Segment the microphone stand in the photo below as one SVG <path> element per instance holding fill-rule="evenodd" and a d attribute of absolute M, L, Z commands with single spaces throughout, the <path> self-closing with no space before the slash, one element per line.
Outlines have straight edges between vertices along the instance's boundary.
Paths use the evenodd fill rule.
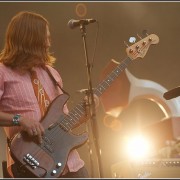
<path fill-rule="evenodd" d="M 91 67 L 88 58 L 87 50 L 86 39 L 86 33 L 85 24 L 82 23 L 80 26 L 80 30 L 82 35 L 84 48 L 86 64 L 87 69 L 88 85 L 88 92 L 87 94 L 91 96 L 88 96 L 88 101 L 90 109 L 90 119 L 92 120 L 91 123 L 93 135 L 92 136 L 94 140 L 95 146 L 97 156 L 97 160 L 99 171 L 99 175 L 101 179 L 102 177 L 102 170 L 101 155 L 101 151 L 100 146 L 98 140 L 99 140 L 97 123 L 96 116 L 96 111 L 94 99 L 94 95 L 92 86 L 91 73 Z"/>

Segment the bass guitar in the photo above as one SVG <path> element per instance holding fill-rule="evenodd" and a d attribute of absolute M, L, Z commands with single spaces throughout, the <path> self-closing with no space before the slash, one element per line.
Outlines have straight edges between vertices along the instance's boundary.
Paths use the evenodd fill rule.
<path fill-rule="evenodd" d="M 71 131 L 73 128 L 78 126 L 83 123 L 82 119 L 86 119 L 86 109 L 84 105 L 84 99 L 78 104 L 70 111 L 68 115 L 65 115 L 62 110 L 64 105 L 70 97 L 66 94 L 59 95 L 51 104 L 45 116 L 41 122 L 45 130 L 42 144 L 38 144 L 36 139 L 29 136 L 24 131 L 20 132 L 13 137 L 10 144 L 10 151 L 13 159 L 23 167 L 32 173 L 35 177 L 44 178 L 58 178 L 62 173 L 65 167 L 68 157 L 69 152 L 73 149 L 77 148 L 82 145 L 86 142 L 88 138 L 88 134 L 86 132 L 79 135 L 74 135 Z M 113 70 L 94 90 L 94 94 L 99 97 L 111 84 L 130 63 L 133 59 L 134 60 L 138 58 L 143 58 L 146 54 L 150 46 L 159 42 L 159 38 L 156 34 L 151 34 L 137 42 L 125 49 L 128 57 Z"/>

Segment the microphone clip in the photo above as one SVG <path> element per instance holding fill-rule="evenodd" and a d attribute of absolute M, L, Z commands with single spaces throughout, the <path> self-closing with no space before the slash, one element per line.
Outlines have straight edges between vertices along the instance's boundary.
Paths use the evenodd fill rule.
<path fill-rule="evenodd" d="M 96 20 L 94 19 L 83 19 L 77 20 L 71 19 L 68 23 L 68 27 L 72 29 L 74 29 L 76 27 L 84 25 L 88 25 L 88 24 L 96 22 Z"/>

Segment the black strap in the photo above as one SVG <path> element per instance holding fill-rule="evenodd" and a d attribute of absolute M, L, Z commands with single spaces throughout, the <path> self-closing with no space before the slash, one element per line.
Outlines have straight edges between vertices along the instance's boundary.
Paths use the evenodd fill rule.
<path fill-rule="evenodd" d="M 7 136 L 6 140 L 7 138 L 7 144 L 10 149 L 11 142 L 11 138 L 10 140 Z"/>
<path fill-rule="evenodd" d="M 56 85 L 62 90 L 62 92 L 69 95 L 70 94 L 66 92 L 61 86 L 59 82 L 57 82 L 50 69 L 47 65 L 46 68 L 46 70 L 49 75 L 55 84 Z M 58 72 L 58 71 L 57 70 L 57 72 Z"/>

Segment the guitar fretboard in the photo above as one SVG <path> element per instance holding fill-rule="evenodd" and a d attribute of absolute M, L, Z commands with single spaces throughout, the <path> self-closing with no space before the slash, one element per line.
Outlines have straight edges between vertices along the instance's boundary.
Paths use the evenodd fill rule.
<path fill-rule="evenodd" d="M 115 79 L 119 76 L 122 71 L 124 71 L 132 60 L 130 58 L 126 58 L 123 62 L 116 67 L 106 78 L 106 79 L 103 80 L 97 87 L 94 91 L 94 92 L 98 97 L 103 94 L 104 91 L 109 87 L 110 87 L 110 86 Z"/>
<path fill-rule="evenodd" d="M 86 110 L 84 102 L 84 100 L 83 100 L 75 106 L 69 113 L 68 115 L 64 116 L 64 118 L 60 120 L 62 121 L 60 122 L 59 122 L 62 128 L 68 131 L 81 124 L 80 121 L 80 119 L 86 115 Z M 108 75 L 107 75 L 106 79 L 105 79 L 93 90 L 95 95 L 99 96 L 98 97 L 103 94 L 103 93 L 112 83 L 121 73 L 123 71 L 124 71 L 132 60 L 129 57 L 124 60 Z"/>

